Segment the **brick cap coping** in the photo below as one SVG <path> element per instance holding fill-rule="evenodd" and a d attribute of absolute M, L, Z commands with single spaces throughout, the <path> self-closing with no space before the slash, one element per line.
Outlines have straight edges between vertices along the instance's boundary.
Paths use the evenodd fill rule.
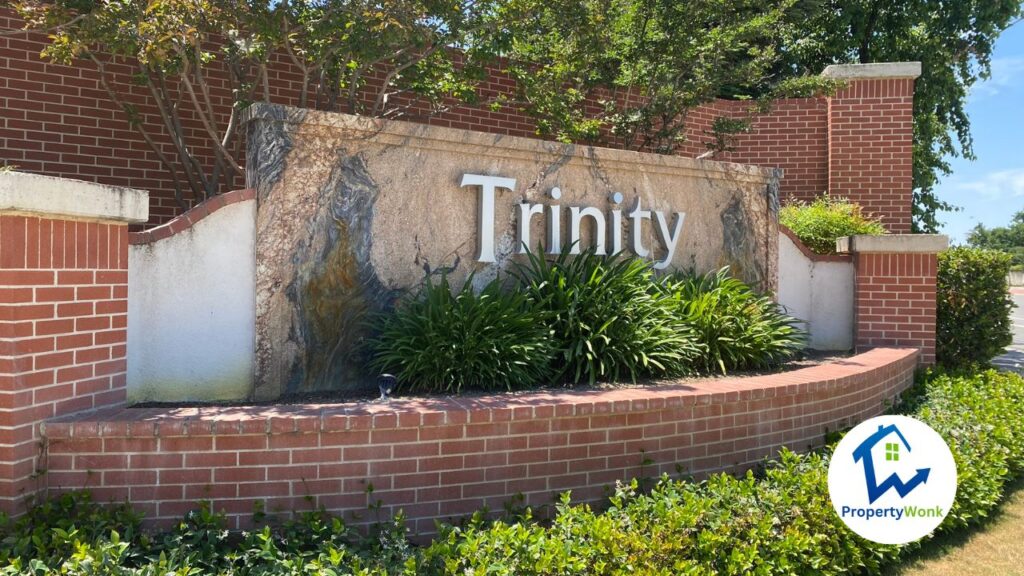
<path fill-rule="evenodd" d="M 888 234 L 884 235 L 856 235 L 837 239 L 837 251 L 841 253 L 917 253 L 932 254 L 940 252 L 946 249 L 949 243 L 947 236 L 936 234 Z"/>
<path fill-rule="evenodd" d="M 255 199 L 255 189 L 241 189 L 218 195 L 199 204 L 164 224 L 142 232 L 133 232 L 129 234 L 129 245 L 143 245 L 155 242 L 172 236 L 190 228 L 204 218 L 228 205 Z"/>
<path fill-rule="evenodd" d="M 841 79 L 860 80 L 877 79 L 895 79 L 899 78 L 912 79 L 919 77 L 922 71 L 921 62 L 891 62 L 889 63 L 847 64 L 831 65 L 827 66 L 821 75 L 827 77 Z"/>
<path fill-rule="evenodd" d="M 111 408 L 55 419 L 40 425 L 40 434 L 49 439 L 75 437 L 143 437 L 188 435 L 201 436 L 235 434 L 304 432 L 444 425 L 468 421 L 529 420 L 543 414 L 555 417 L 642 411 L 671 405 L 688 406 L 720 404 L 810 392 L 824 386 L 877 371 L 919 361 L 919 351 L 915 348 L 876 348 L 851 357 L 820 365 L 776 374 L 749 377 L 704 379 L 642 388 L 636 387 L 601 390 L 499 394 L 477 397 L 457 397 L 394 399 L 387 403 L 369 402 L 222 407 L 152 408 Z"/>
<path fill-rule="evenodd" d="M 65 217 L 73 219 L 138 223 L 147 222 L 149 214 L 149 192 L 130 188 L 98 184 L 79 180 L 19 172 L 0 173 L 0 212 L 26 213 L 48 217 Z"/>
<path fill-rule="evenodd" d="M 524 137 L 503 135 L 477 131 L 307 109 L 264 103 L 253 103 L 243 112 L 243 123 L 262 122 L 291 125 L 308 125 L 326 128 L 334 136 L 353 141 L 372 138 L 377 144 L 429 149 L 439 148 L 480 158 L 499 158 L 537 161 L 538 154 L 560 156 L 564 162 L 590 165 L 597 161 L 605 168 L 625 167 L 639 172 L 657 172 L 675 175 L 694 175 L 708 179 L 762 183 L 767 184 L 782 178 L 779 169 L 743 164 L 576 144 L 570 144 Z M 249 172 L 247 186 L 259 188 L 255 172 Z"/>
<path fill-rule="evenodd" d="M 852 262 L 852 256 L 848 254 L 820 254 L 813 251 L 804 244 L 795 233 L 786 227 L 780 224 L 779 227 L 780 232 L 790 239 L 802 254 L 807 258 L 813 262 Z"/>

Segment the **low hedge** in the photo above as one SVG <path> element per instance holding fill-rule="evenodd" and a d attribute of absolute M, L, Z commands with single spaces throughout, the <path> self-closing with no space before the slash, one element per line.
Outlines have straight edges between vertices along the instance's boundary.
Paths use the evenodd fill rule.
<path fill-rule="evenodd" d="M 222 529 L 222 518 L 203 509 L 188 515 L 173 532 L 148 536 L 138 531 L 138 519 L 126 506 L 98 507 L 84 495 L 66 495 L 0 527 L 2 574 L 132 575 L 147 576 L 215 574 L 260 575 L 436 574 L 465 575 L 683 574 L 704 575 L 871 574 L 897 562 L 920 545 L 894 546 L 867 542 L 843 526 L 830 504 L 827 486 L 828 452 L 802 455 L 785 451 L 762 471 L 737 477 L 721 474 L 699 483 L 663 478 L 647 493 L 636 482 L 618 488 L 603 511 L 569 503 L 568 494 L 558 503 L 552 521 L 536 521 L 528 512 L 490 523 L 480 514 L 462 526 L 444 526 L 437 540 L 421 548 L 409 544 L 400 517 L 363 537 L 324 513 L 312 513 L 275 531 L 267 528 L 236 535 Z M 950 531 L 981 522 L 999 503 L 1009 481 L 1024 469 L 1024 377 L 989 371 L 970 375 L 936 374 L 924 376 L 899 410 L 932 425 L 949 443 L 958 467 L 958 491 L 954 505 L 938 531 Z"/>
<path fill-rule="evenodd" d="M 975 364 L 984 364 L 1003 352 L 1012 342 L 1011 312 L 1014 306 L 1010 296 L 1007 278 L 1012 260 L 1011 256 L 1000 251 L 966 247 L 955 247 L 938 254 L 937 286 L 936 353 L 938 362 L 948 367 L 959 367 Z"/>

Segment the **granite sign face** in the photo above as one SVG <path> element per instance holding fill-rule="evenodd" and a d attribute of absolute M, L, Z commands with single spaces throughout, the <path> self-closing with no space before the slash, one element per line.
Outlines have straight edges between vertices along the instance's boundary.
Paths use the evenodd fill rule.
<path fill-rule="evenodd" d="M 551 142 L 259 104 L 248 110 L 248 185 L 257 190 L 256 273 L 256 398 L 271 399 L 287 394 L 364 388 L 372 375 L 364 374 L 361 347 L 367 314 L 387 309 L 399 296 L 418 287 L 426 276 L 446 274 L 458 286 L 471 274 L 481 285 L 508 270 L 527 248 L 548 252 L 591 250 L 607 254 L 623 252 L 651 260 L 655 269 L 709 271 L 728 265 L 740 277 L 769 292 L 776 287 L 778 172 L 747 166 Z"/>

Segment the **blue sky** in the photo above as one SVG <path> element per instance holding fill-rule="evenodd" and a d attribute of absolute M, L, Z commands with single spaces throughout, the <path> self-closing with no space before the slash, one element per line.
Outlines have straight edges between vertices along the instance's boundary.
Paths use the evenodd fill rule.
<path fill-rule="evenodd" d="M 969 98 L 967 108 L 970 117 L 977 161 L 969 161 L 959 158 L 951 160 L 952 174 L 944 178 L 935 189 L 938 197 L 963 209 L 958 212 L 940 214 L 939 219 L 945 223 L 941 232 L 949 235 L 952 243 L 963 243 L 969 230 L 980 222 L 988 227 L 1007 225 L 1014 213 L 1024 208 L 1024 23 L 1019 23 L 1006 31 L 997 41 L 994 51 L 992 77 L 987 81 L 976 84 Z"/>

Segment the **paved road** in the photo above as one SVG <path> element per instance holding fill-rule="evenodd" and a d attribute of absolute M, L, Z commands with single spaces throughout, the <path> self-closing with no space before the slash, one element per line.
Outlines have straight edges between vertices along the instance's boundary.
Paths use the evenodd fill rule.
<path fill-rule="evenodd" d="M 1011 291 L 1014 302 L 1017 306 L 1012 313 L 1013 330 L 1014 334 L 1013 342 L 1004 355 L 997 358 L 992 362 L 999 367 L 1024 373 L 1024 289 L 1020 288 L 1015 288 Z"/>

